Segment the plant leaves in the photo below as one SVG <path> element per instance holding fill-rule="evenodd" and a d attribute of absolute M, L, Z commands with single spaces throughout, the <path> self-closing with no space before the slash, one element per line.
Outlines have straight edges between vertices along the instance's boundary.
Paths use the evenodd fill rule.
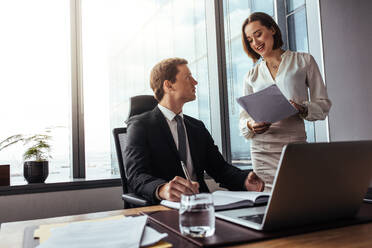
<path fill-rule="evenodd" d="M 16 134 L 18 135 L 14 135 L 7 138 L 1 142 L 0 143 L 0 151 L 6 148 L 7 147 L 17 143 L 21 141 L 25 142 L 24 141 L 24 136 L 21 134 Z"/>

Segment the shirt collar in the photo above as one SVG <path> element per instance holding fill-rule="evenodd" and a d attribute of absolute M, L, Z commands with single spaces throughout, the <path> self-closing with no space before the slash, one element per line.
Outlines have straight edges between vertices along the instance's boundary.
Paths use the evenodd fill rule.
<path fill-rule="evenodd" d="M 281 59 L 282 58 L 288 54 L 289 52 L 289 50 L 285 50 L 281 55 Z M 261 56 L 262 61 L 264 61 L 266 63 L 265 59 L 262 57 Z"/>
<path fill-rule="evenodd" d="M 163 106 L 159 104 L 157 105 L 159 109 L 163 114 L 169 121 L 172 121 L 177 114 L 175 114 L 174 112 Z M 182 113 L 178 114 L 179 115 L 183 118 L 183 112 L 180 112 Z"/>

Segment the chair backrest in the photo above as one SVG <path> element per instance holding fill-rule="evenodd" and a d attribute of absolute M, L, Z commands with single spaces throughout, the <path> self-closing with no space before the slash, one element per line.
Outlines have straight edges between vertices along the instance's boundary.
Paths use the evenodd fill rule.
<path fill-rule="evenodd" d="M 113 133 L 115 145 L 119 169 L 122 183 L 123 193 L 128 193 L 127 181 L 125 172 L 124 168 L 123 157 L 123 153 L 126 141 L 126 136 L 127 128 L 113 128 Z"/>
<path fill-rule="evenodd" d="M 129 107 L 129 112 L 127 120 L 125 121 L 127 124 L 128 119 L 133 116 L 149 111 L 153 109 L 157 106 L 158 102 L 152 95 L 137 95 L 139 96 L 134 96 L 130 98 Z"/>
<path fill-rule="evenodd" d="M 114 128 L 113 131 L 115 145 L 121 179 L 122 180 L 123 194 L 128 193 L 127 179 L 126 177 L 123 158 L 123 154 L 126 143 L 127 130 L 126 126 L 121 128 Z M 130 107 L 128 118 L 125 122 L 127 122 L 130 117 L 152 110 L 156 107 L 158 103 L 156 99 L 151 95 L 139 95 L 130 98 L 129 109 Z"/>

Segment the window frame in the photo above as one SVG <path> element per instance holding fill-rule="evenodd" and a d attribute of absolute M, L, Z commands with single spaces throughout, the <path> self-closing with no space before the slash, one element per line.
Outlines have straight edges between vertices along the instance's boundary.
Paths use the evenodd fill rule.
<path fill-rule="evenodd" d="M 324 67 L 323 44 L 322 33 L 322 29 L 320 17 L 320 4 L 319 0 L 315 1 L 311 0 L 305 0 L 306 8 L 306 16 L 308 25 L 307 26 L 308 33 L 310 33 L 313 35 L 308 36 L 309 52 L 314 58 L 317 63 L 324 81 L 324 84 L 327 85 L 326 80 L 326 76 Z M 315 127 L 315 142 L 330 142 L 328 115 L 324 120 L 319 120 L 314 123 Z M 309 25 L 310 22 L 313 25 Z"/>
<path fill-rule="evenodd" d="M 82 71 L 83 67 L 82 54 L 82 25 L 81 0 L 70 0 L 71 12 L 71 84 L 71 95 L 72 99 L 71 106 L 72 144 L 72 178 L 85 178 L 85 147 L 84 124 L 84 109 L 83 86 L 83 75 Z"/>

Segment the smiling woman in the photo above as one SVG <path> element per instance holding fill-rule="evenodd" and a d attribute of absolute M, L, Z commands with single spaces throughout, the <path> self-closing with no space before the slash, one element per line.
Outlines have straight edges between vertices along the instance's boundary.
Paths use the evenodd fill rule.
<path fill-rule="evenodd" d="M 273 50 L 283 47 L 283 42 L 281 33 L 280 29 L 271 16 L 261 12 L 256 12 L 246 19 L 242 26 L 242 33 L 246 34 L 242 36 L 243 46 L 244 50 L 248 55 L 255 62 L 260 58 L 268 54 Z M 246 24 L 250 23 L 250 25 Z"/>
<path fill-rule="evenodd" d="M 274 123 L 256 122 L 246 111 L 242 110 L 240 116 L 240 129 L 243 136 L 248 139 L 252 139 L 251 148 L 252 165 L 255 174 L 265 181 L 265 191 L 271 191 L 276 171 L 283 147 L 289 143 L 298 142 L 306 142 L 306 135 L 304 119 L 309 121 L 324 120 L 328 114 L 331 104 L 318 67 L 314 59 L 310 54 L 290 51 L 282 48 L 283 43 L 280 30 L 278 26 L 271 16 L 261 12 L 252 13 L 243 23 L 242 28 L 242 38 L 244 49 L 248 56 L 256 63 L 254 67 L 248 71 L 244 81 L 244 95 L 252 94 L 260 91 L 274 84 L 276 84 L 280 90 L 299 113 Z"/>
<path fill-rule="evenodd" d="M 226 57 L 227 95 L 226 105 L 228 105 L 229 127 L 228 133 L 230 138 L 231 148 L 231 159 L 234 165 L 250 168 L 251 162 L 250 141 L 241 136 L 239 126 L 239 114 L 240 110 L 235 99 L 241 96 L 244 83 L 244 79 L 247 73 L 254 65 L 254 61 L 246 56 L 242 42 L 242 24 L 249 15 L 254 12 L 264 12 L 274 19 L 280 28 L 284 44 L 283 45 L 283 50 L 288 48 L 292 51 L 305 52 L 312 52 L 317 62 L 321 63 L 322 59 L 319 51 L 323 49 L 318 45 L 322 43 L 318 39 L 320 32 L 319 25 L 315 25 L 318 15 L 315 6 L 319 1 L 289 0 L 253 0 L 247 1 L 223 0 L 224 18 L 225 49 Z M 326 121 L 310 122 L 305 120 L 305 126 L 307 137 L 307 142 L 322 141 L 327 141 L 327 132 Z M 276 76 L 275 71 L 279 69 L 279 63 L 269 64 L 270 70 L 275 72 L 269 77 Z M 308 33 L 312 33 L 312 36 L 308 38 Z"/>

